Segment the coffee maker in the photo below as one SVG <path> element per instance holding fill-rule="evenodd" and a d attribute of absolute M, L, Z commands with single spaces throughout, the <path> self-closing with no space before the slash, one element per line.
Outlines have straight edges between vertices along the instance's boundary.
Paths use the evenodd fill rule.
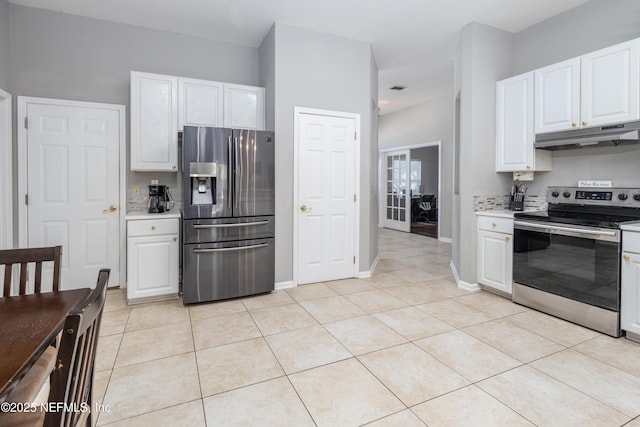
<path fill-rule="evenodd" d="M 148 209 L 148 213 L 162 213 L 169 210 L 171 206 L 169 205 L 172 201 L 168 186 L 164 185 L 158 185 L 156 180 L 153 180 L 151 185 L 149 185 Z"/>

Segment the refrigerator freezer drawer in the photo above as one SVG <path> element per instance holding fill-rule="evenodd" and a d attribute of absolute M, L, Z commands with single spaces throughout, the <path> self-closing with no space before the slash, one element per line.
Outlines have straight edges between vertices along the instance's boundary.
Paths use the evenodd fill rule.
<path fill-rule="evenodd" d="M 226 299 L 268 292 L 274 290 L 275 267 L 275 261 L 274 238 L 220 243 L 184 245 L 183 286 L 183 300 L 185 304 Z"/>
<path fill-rule="evenodd" d="M 222 242 L 244 240 L 251 240 L 274 237 L 275 229 L 275 223 L 273 215 L 266 217 L 227 218 L 215 219 L 184 219 L 183 224 L 184 229 L 183 236 L 183 242 L 186 244 L 192 244 L 214 242 Z"/>

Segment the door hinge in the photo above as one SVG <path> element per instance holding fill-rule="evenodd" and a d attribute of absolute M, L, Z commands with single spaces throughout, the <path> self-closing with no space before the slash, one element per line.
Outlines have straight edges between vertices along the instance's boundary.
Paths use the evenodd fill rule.
<path fill-rule="evenodd" d="M 354 198 L 353 199 L 355 203 L 356 201 L 356 194 L 354 194 Z"/>
<path fill-rule="evenodd" d="M 24 121 L 24 128 L 27 129 L 28 129 L 28 117 L 25 116 Z"/>
<path fill-rule="evenodd" d="M 25 205 L 28 205 L 28 194 L 25 194 Z"/>
<path fill-rule="evenodd" d="M 354 132 L 354 140 L 357 140 L 357 132 L 358 131 Z"/>
<path fill-rule="evenodd" d="M 353 264 L 356 264 L 356 256 L 354 256 L 353 259 Z"/>

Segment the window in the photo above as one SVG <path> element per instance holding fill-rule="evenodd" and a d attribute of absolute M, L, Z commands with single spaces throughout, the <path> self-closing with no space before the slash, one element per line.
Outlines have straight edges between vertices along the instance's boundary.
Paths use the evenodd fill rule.
<path fill-rule="evenodd" d="M 411 160 L 410 169 L 410 187 L 412 194 L 421 194 L 421 160 Z"/>

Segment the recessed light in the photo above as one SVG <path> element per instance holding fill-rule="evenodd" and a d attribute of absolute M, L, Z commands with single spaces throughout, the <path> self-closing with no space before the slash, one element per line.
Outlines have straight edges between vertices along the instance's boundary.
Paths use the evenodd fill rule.
<path fill-rule="evenodd" d="M 390 88 L 392 90 L 400 91 L 406 89 L 406 86 L 400 85 L 395 85 Z"/>

